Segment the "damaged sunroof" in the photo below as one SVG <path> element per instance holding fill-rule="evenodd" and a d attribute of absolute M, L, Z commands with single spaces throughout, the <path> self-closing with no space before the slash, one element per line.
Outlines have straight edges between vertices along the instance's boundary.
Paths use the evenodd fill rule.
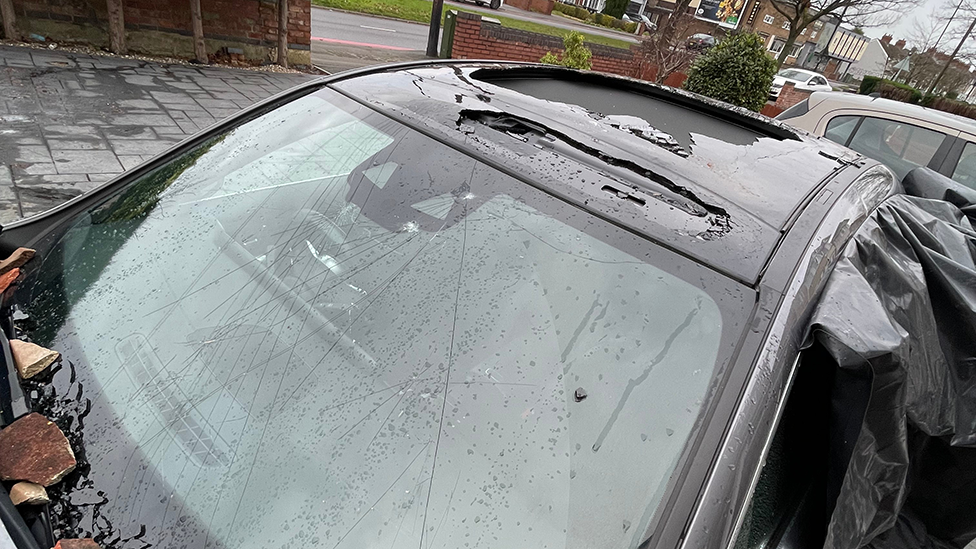
<path fill-rule="evenodd" d="M 653 122 L 655 128 L 672 136 L 683 149 L 690 149 L 694 141 L 693 134 L 701 134 L 730 144 L 745 146 L 754 144 L 758 139 L 765 137 L 785 137 L 780 132 L 763 130 L 733 123 L 726 117 L 722 118 L 669 101 L 657 98 L 617 86 L 611 88 L 606 83 L 559 79 L 557 74 L 546 71 L 544 75 L 537 76 L 503 73 L 499 71 L 481 70 L 474 74 L 479 79 L 527 95 L 541 99 L 578 105 L 590 111 L 607 115 L 625 115 L 638 117 Z"/>

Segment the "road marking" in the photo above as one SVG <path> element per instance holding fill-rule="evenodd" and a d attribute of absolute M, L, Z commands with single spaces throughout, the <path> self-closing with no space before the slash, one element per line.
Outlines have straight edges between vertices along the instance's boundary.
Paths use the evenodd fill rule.
<path fill-rule="evenodd" d="M 311 37 L 311 40 L 329 43 L 354 46 L 367 47 L 379 49 L 385 49 L 399 51 L 420 51 L 407 48 L 375 44 L 350 41 L 336 39 L 332 39 L 316 37 Z"/>
<path fill-rule="evenodd" d="M 397 31 L 396 30 L 383 28 L 364 25 L 360 25 L 361 28 L 375 30 L 389 32 L 396 33 Z"/>

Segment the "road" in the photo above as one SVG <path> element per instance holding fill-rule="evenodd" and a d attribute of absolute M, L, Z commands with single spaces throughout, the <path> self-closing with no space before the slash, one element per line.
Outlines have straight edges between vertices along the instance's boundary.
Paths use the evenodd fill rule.
<path fill-rule="evenodd" d="M 320 8 L 313 6 L 311 13 L 312 59 L 313 64 L 331 73 L 358 67 L 382 63 L 423 59 L 427 41 L 428 25 Z M 586 25 L 558 17 L 527 12 L 506 6 L 497 11 L 486 8 L 479 8 L 473 4 L 459 4 L 466 8 L 482 12 L 489 17 L 494 14 L 595 34 L 636 42 L 630 35 Z"/>
<path fill-rule="evenodd" d="M 311 10 L 311 32 L 313 42 L 342 45 L 370 47 L 395 51 L 414 50 L 425 51 L 427 42 L 428 26 L 420 24 L 326 9 L 318 8 Z"/>

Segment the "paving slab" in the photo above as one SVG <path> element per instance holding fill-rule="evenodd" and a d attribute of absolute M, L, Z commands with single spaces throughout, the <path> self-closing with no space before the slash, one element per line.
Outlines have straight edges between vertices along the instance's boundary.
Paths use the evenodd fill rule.
<path fill-rule="evenodd" d="M 0 224 L 42 212 L 94 188 L 149 159 L 179 141 L 257 101 L 316 77 L 304 74 L 262 72 L 221 67 L 152 63 L 147 61 L 0 45 L 0 158 Z"/>

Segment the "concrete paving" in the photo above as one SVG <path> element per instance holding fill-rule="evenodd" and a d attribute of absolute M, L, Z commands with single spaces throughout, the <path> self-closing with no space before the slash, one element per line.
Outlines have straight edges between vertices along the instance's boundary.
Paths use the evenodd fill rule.
<path fill-rule="evenodd" d="M 306 74 L 264 72 L 230 68 L 152 63 L 140 60 L 67 53 L 60 51 L 0 45 L 0 224 L 39 213 L 94 188 L 136 166 L 188 136 L 260 100 L 314 77 Z"/>

